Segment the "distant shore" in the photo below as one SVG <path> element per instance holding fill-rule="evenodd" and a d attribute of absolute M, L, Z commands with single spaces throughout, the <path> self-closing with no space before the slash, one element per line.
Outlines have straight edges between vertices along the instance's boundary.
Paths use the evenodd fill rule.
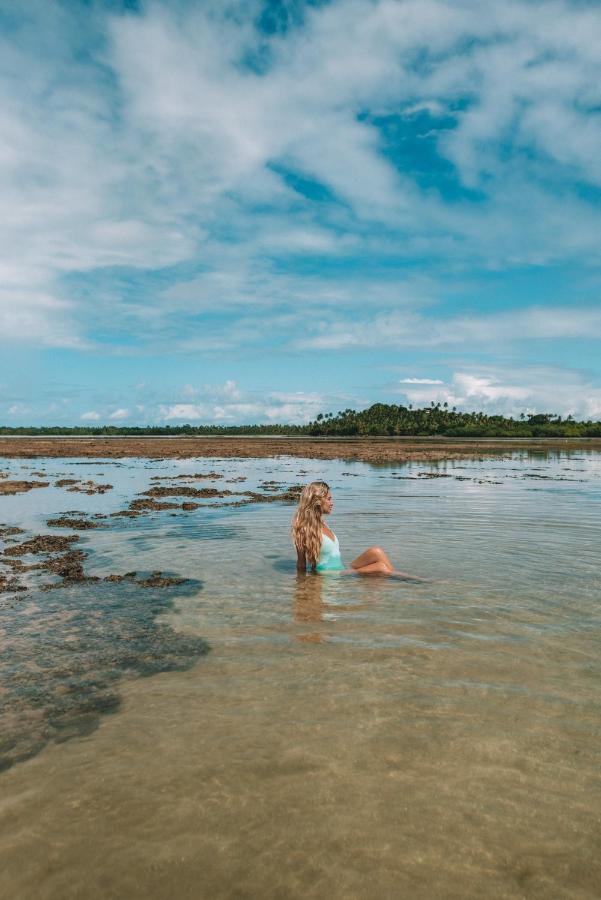
<path fill-rule="evenodd" d="M 413 460 L 439 460 L 493 456 L 515 450 L 538 451 L 601 450 L 601 438 L 479 438 L 475 439 L 426 437 L 335 437 L 214 435 L 198 437 L 132 437 L 126 436 L 96 437 L 0 436 L 0 457 L 11 458 L 72 457 L 124 458 L 129 457 L 164 458 L 220 457 L 245 458 L 287 455 L 302 458 L 340 459 L 373 462 L 401 462 Z"/>

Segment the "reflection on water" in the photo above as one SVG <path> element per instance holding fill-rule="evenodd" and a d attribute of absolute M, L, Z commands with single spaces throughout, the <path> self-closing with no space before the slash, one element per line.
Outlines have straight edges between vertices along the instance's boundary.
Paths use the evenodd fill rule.
<path fill-rule="evenodd" d="M 348 461 L 210 460 L 210 469 L 230 478 L 245 475 L 250 490 L 324 477 L 332 485 L 335 505 L 331 520 L 346 561 L 374 542 L 384 546 L 396 567 L 438 580 L 421 584 L 377 577 L 297 575 L 288 532 L 293 507 L 282 504 L 160 512 L 82 534 L 89 574 L 164 569 L 189 580 L 186 587 L 168 588 L 175 605 L 153 603 L 151 624 L 167 638 L 208 642 L 212 650 L 192 668 L 108 685 L 122 697 L 121 707 L 93 732 L 60 744 L 50 743 L 39 754 L 0 775 L 1 854 L 0 895 L 13 898 L 197 897 L 598 897 L 601 893 L 599 764 L 601 455 L 580 453 L 550 456 L 520 452 L 489 460 L 373 467 Z M 116 641 L 110 597 L 125 607 L 136 599 L 109 593 L 93 600 L 80 586 L 52 592 L 34 602 L 58 604 L 53 632 L 33 607 L 21 646 L 31 665 L 35 644 L 63 653 L 59 620 L 97 613 L 104 655 Z M 131 461 L 109 472 L 114 492 L 76 500 L 87 514 L 108 514 L 148 486 L 151 476 L 193 473 L 207 461 Z M 47 518 L 73 507 L 73 496 L 49 487 L 2 500 L 1 520 L 40 533 Z M 33 461 L 32 467 L 64 477 L 74 461 Z M 78 466 L 77 478 L 93 479 L 105 465 Z M 13 636 L 20 636 L 25 606 L 14 605 Z M 29 478 L 18 460 L 0 468 Z"/>

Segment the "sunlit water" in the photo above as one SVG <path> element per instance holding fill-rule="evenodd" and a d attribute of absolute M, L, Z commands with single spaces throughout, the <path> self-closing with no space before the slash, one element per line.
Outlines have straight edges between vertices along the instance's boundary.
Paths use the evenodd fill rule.
<path fill-rule="evenodd" d="M 0 469 L 19 479 L 44 470 L 51 482 L 69 474 L 115 485 L 106 495 L 90 497 L 51 487 L 0 499 L 0 521 L 40 533 L 67 533 L 45 527 L 46 518 L 65 510 L 112 513 L 150 485 L 151 476 L 216 471 L 225 478 L 201 484 L 253 491 L 268 479 L 291 485 L 323 477 L 331 485 L 335 507 L 328 523 L 338 535 L 345 564 L 371 544 L 383 545 L 398 569 L 435 580 L 424 584 L 377 576 L 339 575 L 297 577 L 288 528 L 294 507 L 281 503 L 154 513 L 135 520 L 108 519 L 108 529 L 81 533 L 88 574 L 162 570 L 190 579 L 186 587 L 168 589 L 173 605 L 153 601 L 154 625 L 189 642 L 203 638 L 211 648 L 186 669 L 140 678 L 135 670 L 110 684 L 120 701 L 111 715 L 100 714 L 87 734 L 59 732 L 0 775 L 0 897 L 27 898 L 549 897 L 601 897 L 600 687 L 601 683 L 601 454 L 543 455 L 520 452 L 491 460 L 383 466 L 290 458 L 243 460 L 4 461 Z M 45 597 L 72 608 L 94 593 L 94 613 L 105 636 L 114 612 L 107 599 L 119 588 L 104 583 L 27 595 L 43 622 Z M 28 653 L 45 635 L 29 628 Z M 140 642 L 148 636 L 147 621 L 134 637 Z M 20 615 L 18 602 L 5 615 Z M 55 634 L 57 656 L 65 649 Z"/>

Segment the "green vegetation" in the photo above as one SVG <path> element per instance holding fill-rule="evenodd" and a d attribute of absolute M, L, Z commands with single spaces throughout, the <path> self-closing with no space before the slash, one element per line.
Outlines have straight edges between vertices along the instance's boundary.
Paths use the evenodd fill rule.
<path fill-rule="evenodd" d="M 227 435 L 373 436 L 440 436 L 474 438 L 483 437 L 601 437 L 601 421 L 574 421 L 570 415 L 565 419 L 555 414 L 520 415 L 517 419 L 477 412 L 458 412 L 455 408 L 449 409 L 447 403 L 416 409 L 400 405 L 376 403 L 366 410 L 359 412 L 347 409 L 334 413 L 319 414 L 314 421 L 304 425 L 261 424 L 236 426 L 200 425 L 130 427 L 126 426 L 30 427 L 0 427 L 0 435 L 97 436 L 178 436 Z"/>
<path fill-rule="evenodd" d="M 524 413 L 517 419 L 494 415 L 490 416 L 482 412 L 458 412 L 455 408 L 449 409 L 447 403 L 441 404 L 432 402 L 430 406 L 417 409 L 400 405 L 375 404 L 365 411 L 358 413 L 350 409 L 343 410 L 335 416 L 331 414 L 319 415 L 315 422 L 309 424 L 308 429 L 309 434 L 338 435 L 440 436 L 461 437 L 601 437 L 601 421 L 576 422 L 570 415 L 565 419 L 555 414 L 538 414 L 527 417 Z"/>

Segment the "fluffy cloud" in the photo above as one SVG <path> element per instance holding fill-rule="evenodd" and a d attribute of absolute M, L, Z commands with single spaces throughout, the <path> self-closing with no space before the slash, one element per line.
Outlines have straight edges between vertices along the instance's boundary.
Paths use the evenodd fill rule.
<path fill-rule="evenodd" d="M 550 367 L 513 369 L 509 372 L 487 368 L 471 371 L 456 372 L 448 383 L 423 379 L 410 384 L 407 379 L 399 380 L 396 392 L 418 407 L 428 405 L 431 401 L 444 403 L 463 411 L 480 410 L 493 414 L 518 415 L 523 412 L 550 412 L 598 421 L 601 417 L 601 388 L 577 371 L 561 370 Z"/>
<path fill-rule="evenodd" d="M 163 420 L 168 422 L 174 420 L 181 422 L 186 422 L 195 421 L 206 418 L 209 414 L 209 407 L 199 404 L 187 404 L 162 405 L 160 408 L 160 415 Z"/>
<path fill-rule="evenodd" d="M 86 350 L 109 330 L 116 345 L 134 328 L 142 344 L 157 343 L 171 315 L 174 330 L 187 335 L 177 349 L 232 349 L 228 323 L 214 324 L 212 332 L 185 317 L 235 304 L 248 309 L 247 336 L 256 333 L 255 303 L 280 303 L 289 314 L 313 296 L 303 268 L 287 281 L 277 260 L 362 256 L 373 296 L 388 288 L 369 262 L 375 259 L 428 259 L 441 266 L 494 268 L 573 261 L 586 266 L 598 258 L 601 212 L 590 189 L 601 185 L 600 61 L 601 17 L 595 5 L 555 0 L 534 3 L 516 0 L 496 5 L 446 0 L 342 0 L 304 8 L 301 23 L 267 36 L 256 25 L 260 4 L 148 4 L 138 14 L 67 4 L 35 4 L 0 45 L 0 99 L 3 146 L 0 155 L 0 198 L 5 213 L 0 231 L 0 339 Z M 433 181 L 423 185 L 416 160 L 402 156 L 404 131 L 391 148 L 381 122 L 393 120 L 413 137 L 420 117 L 426 117 L 418 139 L 431 145 Z M 122 281 L 100 286 L 98 274 L 117 271 L 156 272 L 159 286 L 132 299 Z M 317 201 L 299 185 L 299 177 L 323 191 Z M 449 182 L 436 179 L 437 166 Z"/>
<path fill-rule="evenodd" d="M 340 349 L 350 347 L 415 346 L 432 347 L 460 345 L 469 346 L 492 346 L 504 341 L 508 342 L 526 339 L 601 338 L 601 308 L 557 307 L 537 306 L 500 313 L 450 317 L 443 319 L 412 312 L 393 311 L 358 321 L 339 323 L 333 320 L 320 323 L 318 334 L 298 339 L 297 346 L 301 348 Z"/>
<path fill-rule="evenodd" d="M 29 409 L 24 404 L 20 403 L 15 403 L 10 406 L 7 411 L 8 415 L 17 417 L 25 415 L 29 413 Z"/>
<path fill-rule="evenodd" d="M 243 391 L 234 380 L 228 380 L 222 385 L 206 385 L 194 392 L 198 398 L 198 402 L 190 403 L 182 402 L 160 405 L 157 412 L 157 421 L 174 422 L 179 424 L 197 422 L 221 424 L 246 424 L 275 422 L 282 423 L 301 423 L 311 421 L 323 408 L 328 398 L 322 394 L 301 392 L 266 392 L 259 397 L 249 391 Z M 189 394 L 191 386 L 187 385 L 184 390 Z"/>
<path fill-rule="evenodd" d="M 223 383 L 185 384 L 178 388 L 163 388 L 158 390 L 142 383 L 134 387 L 124 386 L 121 390 L 104 388 L 94 397 L 95 408 L 80 411 L 81 398 L 75 395 L 48 406 L 41 398 L 28 406 L 18 402 L 12 403 L 7 409 L 8 418 L 27 415 L 29 420 L 47 424 L 72 424 L 76 418 L 83 423 L 103 425 L 125 423 L 138 426 L 169 424 L 210 424 L 301 423 L 310 421 L 326 409 L 336 409 L 361 405 L 355 398 L 344 393 L 324 393 L 305 391 L 290 391 L 250 390 L 243 387 L 234 379 L 226 379 Z M 144 399 L 144 403 L 132 401 L 129 407 L 119 405 L 127 395 L 129 401 Z"/>
<path fill-rule="evenodd" d="M 120 395 L 131 397 L 131 387 L 113 394 L 113 402 L 101 403 L 94 409 L 74 414 L 79 397 L 63 398 L 60 403 L 44 407 L 43 402 L 29 404 L 15 403 L 7 410 L 9 417 L 23 417 L 41 424 L 71 424 L 77 415 L 83 423 L 100 424 L 126 422 L 131 425 L 192 424 L 220 424 L 224 425 L 284 423 L 300 424 L 314 420 L 319 413 L 348 408 L 362 410 L 375 402 L 410 403 L 417 407 L 439 402 L 463 411 L 482 410 L 486 412 L 517 416 L 521 413 L 552 412 L 584 419 L 601 420 L 601 386 L 578 370 L 549 367 L 513 367 L 509 370 L 494 366 L 462 367 L 446 379 L 415 376 L 404 376 L 395 381 L 373 386 L 375 393 L 369 398 L 346 392 L 262 391 L 244 389 L 235 379 L 228 379 L 221 384 L 183 385 L 179 388 L 157 392 L 146 385 L 138 385 L 145 398 L 145 403 L 134 403 L 129 409 L 118 405 Z"/>

